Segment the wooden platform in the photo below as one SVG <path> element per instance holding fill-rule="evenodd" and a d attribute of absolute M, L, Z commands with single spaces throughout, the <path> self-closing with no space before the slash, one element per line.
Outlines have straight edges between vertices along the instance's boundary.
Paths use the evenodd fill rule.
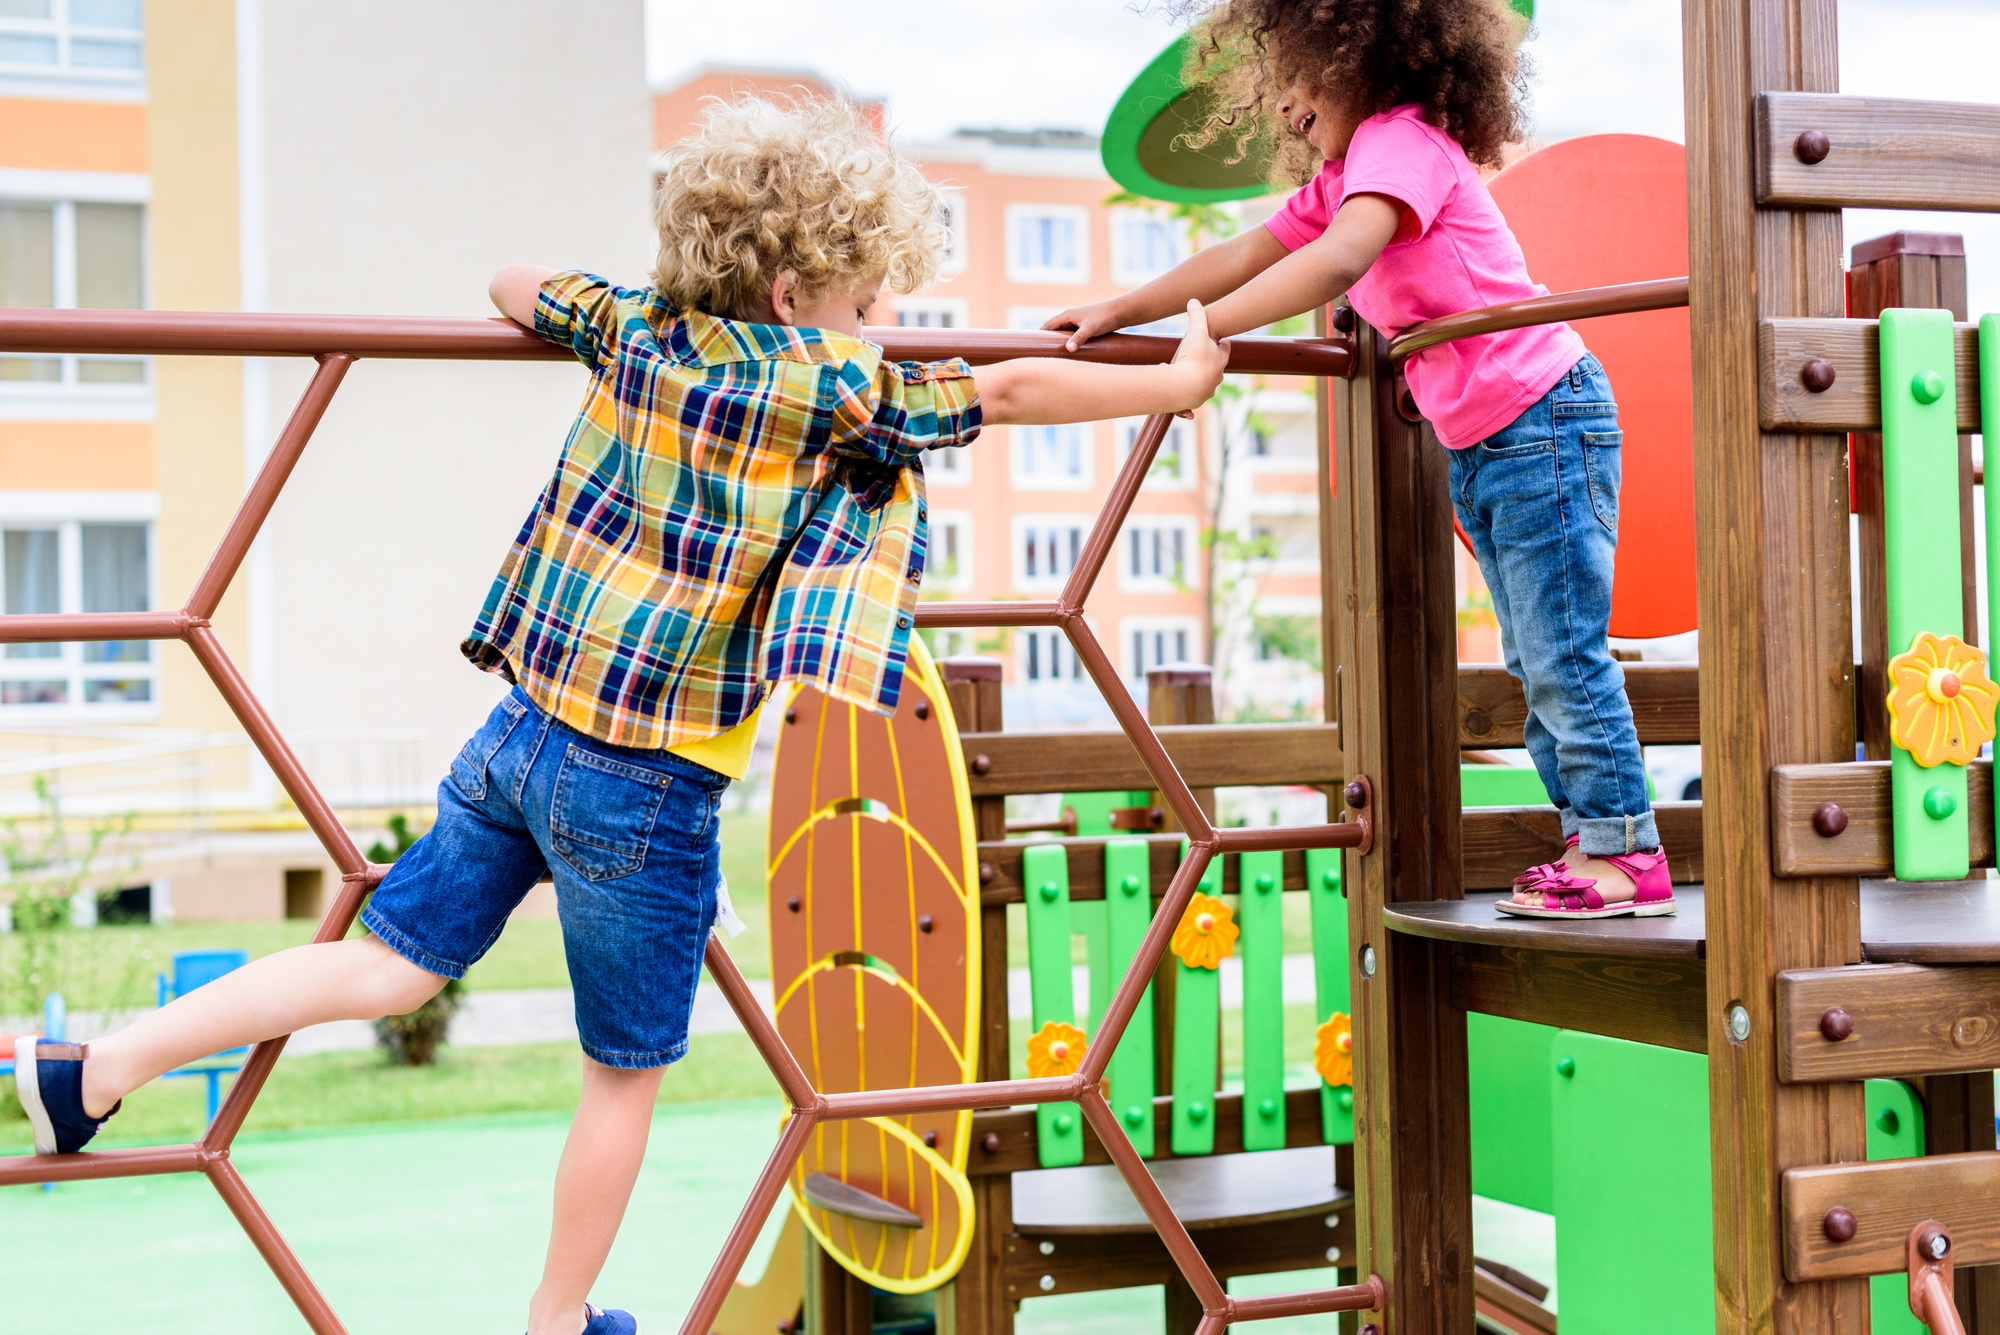
<path fill-rule="evenodd" d="M 1335 1159 L 1333 1146 L 1316 1145 L 1256 1153 L 1160 1160 L 1148 1165 L 1176 1213 L 1189 1229 L 1270 1222 L 1347 1212 L 1352 1193 L 1334 1185 Z M 1152 1233 L 1152 1228 L 1118 1170 L 1109 1164 L 1017 1172 L 1012 1176 L 1013 1220 L 1016 1232 L 1033 1235 Z"/>

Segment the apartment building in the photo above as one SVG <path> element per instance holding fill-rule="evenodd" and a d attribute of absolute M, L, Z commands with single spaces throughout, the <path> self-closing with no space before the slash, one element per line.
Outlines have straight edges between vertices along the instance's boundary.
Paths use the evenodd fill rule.
<path fill-rule="evenodd" d="M 641 0 L 553 8 L 524 0 L 352 0 L 337 6 L 223 0 L 7 0 L 0 4 L 0 303 L 15 306 L 486 315 L 485 282 L 500 264 L 526 260 L 637 274 L 649 261 L 648 115 Z M 278 509 L 213 621 L 218 635 L 328 793 L 363 831 L 391 808 L 425 808 L 454 751 L 496 700 L 502 684 L 466 666 L 455 648 L 555 456 L 585 383 L 580 367 L 363 361 L 350 373 Z M 0 608 L 7 612 L 108 611 L 180 606 L 312 369 L 296 359 L 0 356 Z M 141 838 L 130 878 L 143 884 L 155 915 L 261 917 L 314 915 L 334 875 L 201 671 L 178 644 L 8 646 L 0 659 L 0 814 L 32 812 L 31 779 L 47 775 L 69 814 L 138 812 Z M 531 90 L 561 85 L 559 109 Z"/>

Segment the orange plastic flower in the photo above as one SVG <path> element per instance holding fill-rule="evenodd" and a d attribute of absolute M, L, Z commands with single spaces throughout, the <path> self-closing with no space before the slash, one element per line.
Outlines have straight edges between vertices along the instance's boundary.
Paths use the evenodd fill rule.
<path fill-rule="evenodd" d="M 1893 742 L 1909 751 L 1920 766 L 1931 767 L 1947 761 L 1963 765 L 1977 757 L 1982 743 L 1995 739 L 1995 707 L 2000 704 L 2000 687 L 1989 677 L 1984 653 L 1953 635 L 1939 637 L 1925 631 L 1918 634 L 1908 651 L 1892 658 L 1887 668 L 1891 688 L 1887 700 Z"/>
<path fill-rule="evenodd" d="M 1027 1041 L 1026 1065 L 1030 1075 L 1035 1078 L 1070 1075 L 1078 1069 L 1087 1048 L 1086 1034 L 1068 1023 L 1049 1021 Z"/>
<path fill-rule="evenodd" d="M 1349 1014 L 1336 1012 L 1317 1028 L 1315 1048 L 1315 1068 L 1330 1086 L 1352 1085 L 1353 1065 L 1352 1052 L 1353 1045 L 1352 1022 Z"/>
<path fill-rule="evenodd" d="M 1233 923 L 1233 911 L 1219 899 L 1197 892 L 1193 897 L 1173 935 L 1171 945 L 1172 952 L 1190 967 L 1217 969 L 1222 959 L 1232 955 L 1240 929 Z"/>

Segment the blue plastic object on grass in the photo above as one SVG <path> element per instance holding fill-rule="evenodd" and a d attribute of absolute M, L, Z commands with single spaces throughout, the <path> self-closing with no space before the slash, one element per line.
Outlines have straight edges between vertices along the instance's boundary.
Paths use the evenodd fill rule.
<path fill-rule="evenodd" d="M 246 950 L 224 950 L 181 952 L 174 955 L 172 980 L 164 973 L 157 975 L 157 1003 L 161 1006 L 247 964 L 250 960 Z M 207 1080 L 207 1122 L 212 1123 L 219 1109 L 221 1076 L 239 1071 L 248 1047 L 238 1047 L 214 1054 L 166 1074 L 164 1078 L 203 1077 Z"/>

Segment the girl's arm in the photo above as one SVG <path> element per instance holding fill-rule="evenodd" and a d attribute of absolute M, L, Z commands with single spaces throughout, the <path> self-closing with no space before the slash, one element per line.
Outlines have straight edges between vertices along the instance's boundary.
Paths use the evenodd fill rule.
<path fill-rule="evenodd" d="M 1165 274 L 1132 291 L 1111 299 L 1067 310 L 1046 321 L 1043 329 L 1076 331 L 1065 345 L 1071 352 L 1094 336 L 1132 325 L 1146 323 L 1179 313 L 1190 300 L 1211 303 L 1240 287 L 1287 256 L 1287 250 L 1268 229 L 1260 225 L 1224 242 L 1201 250 Z"/>
<path fill-rule="evenodd" d="M 1312 310 L 1343 294 L 1367 272 L 1396 233 L 1406 208 L 1398 201 L 1382 194 L 1357 194 L 1343 203 L 1324 235 L 1284 257 L 1213 305 L 1209 321 L 1220 337 L 1236 334 Z"/>
<path fill-rule="evenodd" d="M 1228 347 L 1210 337 L 1202 305 L 1191 300 L 1187 305 L 1188 327 L 1171 364 L 1146 366 L 1107 366 L 1047 358 L 1016 359 L 977 369 L 974 374 L 987 424 L 1055 424 L 1164 413 L 1187 415 L 1209 399 L 1219 385 L 1228 360 Z"/>
<path fill-rule="evenodd" d="M 534 330 L 534 317 L 540 286 L 558 271 L 539 266 L 517 264 L 501 269 L 489 283 L 489 297 L 497 309 L 509 319 L 529 329 Z"/>

